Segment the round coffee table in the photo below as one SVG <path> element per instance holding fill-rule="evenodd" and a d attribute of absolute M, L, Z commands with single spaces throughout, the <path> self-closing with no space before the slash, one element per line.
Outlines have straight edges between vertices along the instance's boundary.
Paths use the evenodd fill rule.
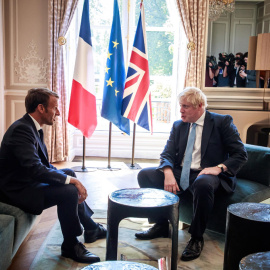
<path fill-rule="evenodd" d="M 242 258 L 252 253 L 269 251 L 270 247 L 270 205 L 261 203 L 250 203 L 247 202 L 243 203 L 236 203 L 229 206 L 227 210 L 227 216 L 225 240 L 224 259 L 224 270 L 239 270 L 239 263 Z"/>
<path fill-rule="evenodd" d="M 177 268 L 178 244 L 178 234 L 179 212 L 178 208 L 179 204 L 179 198 L 174 194 L 163 190 L 146 188 L 134 188 L 130 189 L 123 189 L 112 192 L 109 196 L 108 201 L 107 224 L 107 237 L 106 260 L 117 260 L 118 234 L 118 227 L 121 220 L 128 217 L 155 218 L 162 217 L 168 219 L 172 226 L 172 233 L 171 238 L 172 242 L 171 263 L 171 269 L 176 270 Z"/>
<path fill-rule="evenodd" d="M 101 262 L 92 264 L 81 269 L 84 270 L 156 270 L 158 269 L 154 267 L 146 264 L 132 262 L 126 261 L 109 261 L 105 262 Z"/>
<path fill-rule="evenodd" d="M 262 252 L 251 254 L 243 258 L 240 262 L 239 266 L 239 270 L 253 270 L 270 269 L 270 251 L 266 252 Z"/>

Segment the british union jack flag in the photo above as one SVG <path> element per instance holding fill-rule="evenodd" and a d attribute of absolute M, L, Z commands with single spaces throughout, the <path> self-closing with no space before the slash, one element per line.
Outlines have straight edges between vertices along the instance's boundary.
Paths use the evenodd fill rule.
<path fill-rule="evenodd" d="M 125 86 L 123 97 L 122 106 L 122 115 L 136 123 L 140 126 L 152 132 L 153 131 L 152 118 L 151 93 L 149 87 L 150 83 L 149 72 L 147 45 L 145 25 L 144 7 L 142 2 L 141 6 L 141 10 L 136 32 L 132 51 Z"/>

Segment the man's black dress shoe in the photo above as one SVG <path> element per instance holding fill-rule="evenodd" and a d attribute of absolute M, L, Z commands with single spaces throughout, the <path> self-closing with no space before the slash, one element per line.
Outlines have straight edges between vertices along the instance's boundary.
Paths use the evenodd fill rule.
<path fill-rule="evenodd" d="M 69 258 L 77 262 L 84 263 L 89 263 L 89 264 L 93 263 L 100 262 L 100 258 L 97 256 L 88 251 L 85 247 L 81 242 L 77 242 L 72 248 L 67 248 L 62 245 L 61 250 L 62 253 L 60 254 L 64 257 Z"/>
<path fill-rule="evenodd" d="M 188 243 L 185 249 L 182 254 L 181 259 L 181 260 L 185 261 L 189 261 L 195 259 L 199 257 L 203 248 L 204 244 L 204 239 L 200 240 L 192 238 L 191 238 Z"/>
<path fill-rule="evenodd" d="M 93 230 L 86 230 L 84 233 L 85 244 L 86 243 L 90 243 L 94 242 L 98 239 L 106 238 L 107 232 L 107 231 L 101 224 L 97 223 L 97 228 Z"/>
<path fill-rule="evenodd" d="M 165 238 L 169 236 L 169 224 L 160 224 L 156 223 L 153 227 L 150 228 L 146 231 L 138 233 L 135 234 L 136 238 L 143 240 L 149 240 L 160 237 L 165 237 Z"/>

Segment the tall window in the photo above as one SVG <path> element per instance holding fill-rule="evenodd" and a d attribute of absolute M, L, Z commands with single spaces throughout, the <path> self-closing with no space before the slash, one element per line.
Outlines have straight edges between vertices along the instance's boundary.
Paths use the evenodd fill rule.
<path fill-rule="evenodd" d="M 152 100 L 153 120 L 153 127 L 154 133 L 165 132 L 169 132 L 175 113 L 176 91 L 175 92 L 177 73 L 178 50 L 179 40 L 179 21 L 175 23 L 175 16 L 169 13 L 167 2 L 171 0 L 144 0 L 148 56 L 150 73 L 150 84 Z M 104 82 L 105 68 L 113 14 L 113 0 L 96 0 L 90 2 L 90 18 L 92 38 L 92 42 L 94 51 L 95 81 L 97 105 L 98 121 L 97 130 L 108 130 L 109 125 L 107 120 L 100 117 Z M 127 71 L 140 11 L 140 0 L 118 0 L 121 20 L 123 45 L 125 61 Z M 67 58 L 70 70 L 69 74 L 70 84 L 72 80 L 76 51 L 77 40 L 80 24 L 83 0 L 80 0 L 77 12 L 70 28 Z M 149 132 L 138 126 L 137 132 Z M 116 126 L 112 130 L 121 132 Z M 131 122 L 131 129 L 134 123 Z"/>

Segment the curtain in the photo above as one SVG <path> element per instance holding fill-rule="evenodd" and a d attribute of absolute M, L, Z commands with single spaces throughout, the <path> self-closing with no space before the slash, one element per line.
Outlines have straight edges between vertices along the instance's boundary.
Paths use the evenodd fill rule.
<path fill-rule="evenodd" d="M 204 0 L 176 0 L 177 5 L 180 16 L 186 36 L 188 40 L 188 46 L 189 52 L 188 61 L 185 79 L 185 86 L 190 86 L 201 87 L 202 79 L 202 70 L 204 46 L 205 31 L 206 31 L 207 9 L 208 1 Z"/>
<path fill-rule="evenodd" d="M 67 91 L 65 74 L 66 72 L 66 67 L 64 62 L 63 47 L 65 43 L 65 37 L 77 6 L 79 0 L 48 0 L 48 14 L 49 32 L 48 43 L 49 53 L 48 88 L 59 95 L 59 108 L 61 115 L 57 117 L 54 126 L 47 126 L 44 128 L 45 136 L 45 142 L 48 150 L 49 160 L 51 162 L 63 161 L 68 155 L 68 147 L 69 149 L 68 141 L 67 118 L 68 113 L 67 102 Z"/>

